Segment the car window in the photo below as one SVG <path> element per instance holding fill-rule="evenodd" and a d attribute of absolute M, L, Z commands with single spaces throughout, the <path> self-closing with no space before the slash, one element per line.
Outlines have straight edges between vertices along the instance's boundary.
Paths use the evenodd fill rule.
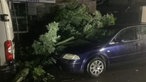
<path fill-rule="evenodd" d="M 133 27 L 129 27 L 131 28 L 127 28 L 123 30 L 117 35 L 116 40 L 121 41 L 129 41 L 138 39 L 137 33 L 137 29 Z"/>
<path fill-rule="evenodd" d="M 141 28 L 142 30 L 142 32 L 145 36 L 146 34 L 146 26 L 142 26 Z"/>
<path fill-rule="evenodd" d="M 111 38 L 121 29 L 119 28 L 102 28 L 98 29 L 96 36 L 92 39 L 89 40 L 92 42 L 93 42 L 101 44 L 105 43 L 110 40 L 111 40 Z"/>
<path fill-rule="evenodd" d="M 146 26 L 142 26 L 141 29 L 142 35 L 143 33 L 143 38 L 145 38 L 146 36 Z"/>

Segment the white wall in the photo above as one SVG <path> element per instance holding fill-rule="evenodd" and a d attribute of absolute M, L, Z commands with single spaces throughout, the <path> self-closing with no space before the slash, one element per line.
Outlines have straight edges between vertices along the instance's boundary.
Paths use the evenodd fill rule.
<path fill-rule="evenodd" d="M 142 24 L 146 24 L 146 6 L 142 6 L 142 13 L 141 22 Z"/>

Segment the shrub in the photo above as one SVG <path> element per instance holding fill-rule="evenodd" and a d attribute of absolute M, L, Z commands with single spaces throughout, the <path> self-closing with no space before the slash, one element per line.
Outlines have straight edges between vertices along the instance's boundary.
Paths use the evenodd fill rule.
<path fill-rule="evenodd" d="M 34 41 L 33 45 L 32 46 L 34 49 L 35 54 L 45 55 L 44 54 L 46 55 L 47 53 L 49 55 L 55 51 L 55 44 L 60 37 L 61 36 L 57 35 L 58 29 L 59 31 L 58 24 L 59 23 L 54 22 L 52 23 L 50 23 L 50 24 L 46 26 L 48 30 L 48 32 L 40 36 L 39 40 L 38 41 Z"/>

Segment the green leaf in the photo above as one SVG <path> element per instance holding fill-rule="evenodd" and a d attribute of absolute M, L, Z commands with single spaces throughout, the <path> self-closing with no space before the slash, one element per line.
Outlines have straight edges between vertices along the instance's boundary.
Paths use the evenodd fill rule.
<path fill-rule="evenodd" d="M 37 66 L 39 67 L 35 67 L 33 71 L 33 76 L 34 80 L 36 80 L 43 76 L 46 72 L 45 73 L 45 69 L 44 71 L 41 66 Z"/>
<path fill-rule="evenodd" d="M 48 54 L 48 55 L 54 52 L 55 50 L 55 45 L 57 41 L 60 37 L 61 36 L 57 35 L 58 29 L 59 31 L 58 24 L 59 23 L 54 22 L 52 23 L 50 23 L 50 24 L 46 26 L 48 30 L 48 32 L 44 34 L 41 35 L 38 41 L 34 41 L 33 45 L 32 46 L 34 49 L 35 54 L 42 54 L 43 55 Z"/>

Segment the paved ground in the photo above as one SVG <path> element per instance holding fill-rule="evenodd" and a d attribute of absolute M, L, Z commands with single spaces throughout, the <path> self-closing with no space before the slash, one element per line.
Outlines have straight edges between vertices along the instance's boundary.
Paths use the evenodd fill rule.
<path fill-rule="evenodd" d="M 80 75 L 76 74 L 62 74 L 61 79 L 60 80 L 59 78 L 57 82 L 146 82 L 146 77 L 145 79 L 146 73 L 146 63 L 141 63 L 143 64 L 138 63 L 134 63 L 132 64 L 124 65 L 120 65 L 116 67 L 110 69 L 106 71 L 104 71 L 106 72 L 99 77 L 97 78 L 92 78 L 88 76 L 85 74 Z"/>
<path fill-rule="evenodd" d="M 57 80 L 52 82 L 146 82 L 146 61 L 144 61 L 144 63 L 139 62 L 135 62 L 130 64 L 122 65 L 124 64 L 114 67 L 113 67 L 104 72 L 105 73 L 101 75 L 97 78 L 92 78 L 90 77 L 86 74 L 73 74 L 65 73 L 61 71 L 55 71 L 57 76 L 56 77 Z M 3 73 L 0 73 L 0 82 L 12 82 L 13 76 L 9 74 L 7 75 Z M 53 70 L 55 70 L 54 68 Z"/>
<path fill-rule="evenodd" d="M 2 72 L 0 72 L 0 82 L 12 82 L 12 80 L 15 75 L 13 74 Z"/>

